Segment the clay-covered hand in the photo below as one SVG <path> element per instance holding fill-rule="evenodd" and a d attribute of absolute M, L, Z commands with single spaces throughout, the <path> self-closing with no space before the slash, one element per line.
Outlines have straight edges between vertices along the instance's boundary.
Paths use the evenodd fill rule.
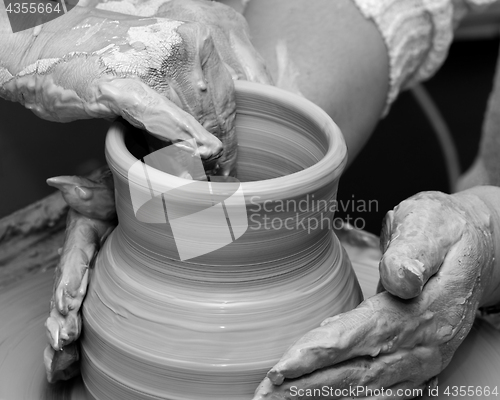
<path fill-rule="evenodd" d="M 234 79 L 239 79 L 266 84 L 272 84 L 272 79 L 260 54 L 256 51 L 251 43 L 248 25 L 244 17 L 233 9 L 215 1 L 197 0 L 168 0 L 158 8 L 156 15 L 162 17 L 185 21 L 198 22 L 208 27 L 219 55 Z"/>
<path fill-rule="evenodd" d="M 378 395 L 382 398 L 412 398 L 419 395 L 418 390 L 437 383 L 436 377 L 449 363 L 455 351 L 471 329 L 478 306 L 498 301 L 499 274 L 495 264 L 495 241 L 500 240 L 495 235 L 499 227 L 498 206 L 483 200 L 472 192 L 449 195 L 437 192 L 424 192 L 404 201 L 387 215 L 381 241 L 384 254 L 380 264 L 381 283 L 387 290 L 369 298 L 354 310 L 325 320 L 320 327 L 308 333 L 294 344 L 271 370 L 256 392 L 255 399 L 280 399 L 362 397 Z"/>
<path fill-rule="evenodd" d="M 86 6 L 95 7 L 101 9 L 115 11 L 125 14 L 149 17 L 153 16 L 185 21 L 200 23 L 208 27 L 216 48 L 222 60 L 231 73 L 234 79 L 241 79 L 266 84 L 272 84 L 272 79 L 266 68 L 262 58 L 251 43 L 248 25 L 244 17 L 232 8 L 216 1 L 198 0 L 162 0 L 137 2 L 133 0 L 125 0 L 110 2 L 99 0 L 86 0 Z"/>
<path fill-rule="evenodd" d="M 20 102 L 43 118 L 63 122 L 86 118 L 110 118 L 121 116 L 134 125 L 167 142 L 174 142 L 195 138 L 200 156 L 208 162 L 221 156 L 224 147 L 224 160 L 217 160 L 221 169 L 228 169 L 227 164 L 233 162 L 236 145 L 234 138 L 234 123 L 235 109 L 233 78 L 218 54 L 210 28 L 201 23 L 179 21 L 160 17 L 142 18 L 92 8 L 76 7 L 65 15 L 43 25 L 39 31 L 30 30 L 1 39 L 10 45 L 13 40 L 19 42 L 17 47 L 26 51 L 13 52 L 0 68 L 0 97 Z"/>
<path fill-rule="evenodd" d="M 50 315 L 46 322 L 46 327 L 50 345 L 45 349 L 44 359 L 47 375 L 49 382 L 71 378 L 79 372 L 79 349 L 75 342 L 79 337 L 81 330 L 81 322 L 80 309 L 87 290 L 90 270 L 94 259 L 101 245 L 114 228 L 116 224 L 113 184 L 111 173 L 107 167 L 96 171 L 90 178 L 71 176 L 52 178 L 48 180 L 49 185 L 59 188 L 70 208 L 67 220 L 66 235 L 59 262 L 57 267 L 50 309 Z"/>

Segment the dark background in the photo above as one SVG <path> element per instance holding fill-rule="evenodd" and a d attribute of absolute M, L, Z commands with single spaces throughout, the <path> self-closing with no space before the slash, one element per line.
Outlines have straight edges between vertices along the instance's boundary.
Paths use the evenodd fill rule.
<path fill-rule="evenodd" d="M 420 191 L 437 190 L 448 192 L 451 190 L 447 177 L 442 151 L 432 127 L 411 92 L 406 91 L 398 98 L 387 117 L 381 121 L 367 145 L 341 179 L 338 198 L 340 204 L 346 204 L 349 199 L 355 199 L 357 205 L 370 200 L 377 200 L 379 209 L 368 212 L 353 212 L 349 205 L 349 211 L 336 213 L 340 217 L 362 218 L 366 224 L 365 229 L 377 234 L 380 230 L 382 220 L 386 212 L 408 197 Z M 458 152 L 461 169 L 465 171 L 472 163 L 476 155 L 487 102 L 494 76 L 499 44 L 498 39 L 457 41 L 452 45 L 446 62 L 436 75 L 424 85 L 436 103 L 450 129 Z"/>
<path fill-rule="evenodd" d="M 420 191 L 427 190 L 450 191 L 441 149 L 431 126 L 410 92 L 405 92 L 398 98 L 387 117 L 381 121 L 370 141 L 341 179 L 338 197 L 340 203 L 348 207 L 348 211 L 337 213 L 339 217 L 359 218 L 365 229 L 378 234 L 383 216 L 402 200 Z M 44 183 L 48 177 L 70 174 L 84 174 L 104 162 L 104 138 L 109 122 L 92 120 L 63 124 L 41 120 L 23 107 L 0 99 L 0 218 L 37 200 L 54 191 Z M 458 150 L 462 170 L 468 168 L 473 161 L 476 153 L 488 96 L 491 89 L 499 45 L 496 13 L 485 14 L 488 23 L 472 24 L 481 27 L 487 25 L 488 29 L 478 33 L 457 35 L 462 38 L 452 45 L 447 62 L 432 79 L 424 84 L 439 108 L 449 126 Z M 371 200 L 371 211 L 353 212 L 351 205 L 354 199 L 356 206 Z"/>

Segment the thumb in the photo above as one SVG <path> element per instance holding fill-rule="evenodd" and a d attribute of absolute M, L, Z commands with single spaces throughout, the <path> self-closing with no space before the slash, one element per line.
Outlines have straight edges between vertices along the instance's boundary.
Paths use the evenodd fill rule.
<path fill-rule="evenodd" d="M 458 208 L 452 196 L 438 192 L 423 192 L 408 199 L 399 204 L 393 212 L 389 212 L 385 219 L 382 231 L 382 247 L 385 251 L 379 266 L 381 282 L 385 289 L 392 294 L 404 299 L 409 299 L 419 295 L 428 279 L 438 271 L 448 251 L 462 236 L 466 222 L 462 213 L 458 212 Z"/>

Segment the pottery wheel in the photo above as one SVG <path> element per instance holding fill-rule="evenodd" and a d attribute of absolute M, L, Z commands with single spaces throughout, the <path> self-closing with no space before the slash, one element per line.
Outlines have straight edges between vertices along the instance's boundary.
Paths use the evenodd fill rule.
<path fill-rule="evenodd" d="M 48 271 L 28 278 L 9 287 L 0 294 L 0 400 L 31 400 L 35 399 L 48 400 L 89 400 L 81 378 L 76 378 L 70 381 L 54 385 L 48 384 L 45 377 L 42 355 L 47 342 L 45 334 L 44 322 L 47 316 L 52 287 L 53 271 Z M 498 374 L 500 367 L 500 333 L 483 321 L 477 321 L 470 333 L 455 355 L 450 365 L 439 377 L 440 398 L 450 398 L 444 394 L 445 387 L 459 386 L 488 387 L 492 390 L 500 385 Z M 374 294 L 378 277 L 378 263 L 380 256 L 376 240 L 368 235 L 362 235 L 352 239 L 340 237 L 342 242 L 348 252 L 364 293 L 367 298 Z M 491 395 L 468 398 L 491 398 L 497 396 Z"/>

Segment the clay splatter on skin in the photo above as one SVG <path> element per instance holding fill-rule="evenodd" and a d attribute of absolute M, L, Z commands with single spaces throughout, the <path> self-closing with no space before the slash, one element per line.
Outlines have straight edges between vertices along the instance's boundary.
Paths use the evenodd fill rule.
<path fill-rule="evenodd" d="M 76 42 L 76 46 L 78 46 L 82 44 L 88 40 L 93 36 L 97 34 L 102 27 L 107 21 L 105 19 L 101 21 L 101 22 L 94 25 L 89 26 L 86 31 L 84 35 Z"/>
<path fill-rule="evenodd" d="M 107 118 L 121 115 L 134 125 L 145 128 L 162 139 L 173 141 L 195 138 L 203 158 L 219 156 L 222 150 L 222 145 L 220 141 L 203 129 L 193 117 L 180 109 L 166 98 L 156 93 L 148 86 L 159 87 L 166 84 L 165 77 L 156 77 L 150 75 L 151 68 L 159 70 L 182 40 L 176 30 L 183 22 L 165 20 L 159 23 L 129 27 L 125 42 L 121 39 L 121 45 L 110 43 L 92 53 L 80 52 L 72 52 L 60 58 L 41 59 L 25 68 L 14 77 L 7 70 L 3 70 L 2 77 L 4 81 L 0 89 L 0 95 L 9 100 L 20 102 L 44 119 L 63 122 L 86 118 Z M 81 83 L 70 81 L 66 78 L 71 67 L 82 69 L 81 60 L 85 62 L 86 73 Z M 151 85 L 145 84 L 138 79 L 120 78 L 120 76 L 139 76 Z M 136 45 L 139 43 L 148 43 L 147 47 Z M 109 75 L 102 75 L 102 70 L 109 71 Z M 90 77 L 95 77 L 94 82 L 88 82 Z M 155 78 L 164 80 L 155 83 Z M 125 87 L 130 90 L 122 92 Z"/>
<path fill-rule="evenodd" d="M 301 95 L 303 95 L 300 90 L 297 82 L 299 77 L 300 73 L 297 67 L 289 55 L 288 50 L 287 44 L 285 40 L 279 40 L 276 46 L 276 55 L 278 67 L 278 74 L 276 86 L 294 93 Z"/>
<path fill-rule="evenodd" d="M 235 105 L 231 77 L 221 64 L 208 30 L 199 25 L 162 18 L 134 19 L 122 21 L 113 14 L 106 14 L 106 18 L 100 18 L 89 12 L 79 25 L 68 28 L 76 50 L 59 57 L 40 58 L 13 76 L 6 69 L 2 74 L 0 96 L 23 104 L 44 119 L 64 122 L 87 118 L 111 118 L 118 115 L 140 128 L 145 129 L 163 141 L 177 141 L 195 138 L 203 159 L 210 160 L 210 169 L 222 174 L 230 174 L 236 155 L 236 144 L 233 130 Z M 58 54 L 52 49 L 44 50 L 44 55 Z M 222 143 L 214 134 L 223 140 L 225 151 L 222 158 Z M 205 80 L 216 82 L 218 85 L 206 84 Z"/>
<path fill-rule="evenodd" d="M 61 385 L 51 385 L 45 382 L 45 373 L 39 359 L 47 340 L 44 334 L 43 322 L 46 318 L 48 304 L 52 287 L 53 271 L 48 272 L 25 278 L 13 286 L 0 290 L 0 321 L 11 321 L 0 330 L 0 359 L 5 360 L 0 366 L 0 397 L 7 399 L 74 400 L 89 400 L 84 390 L 82 381 L 77 378 Z M 487 324 L 479 321 L 455 356 L 446 373 L 446 378 L 439 381 L 440 385 L 470 385 L 483 387 L 497 383 L 500 352 L 500 334 Z M 374 257 L 367 257 L 366 248 L 347 245 L 343 242 L 346 247 L 353 264 L 362 286 L 371 289 L 375 288 L 377 283 L 377 266 L 378 260 Z M 269 380 L 269 391 L 273 388 Z M 369 250 L 376 252 L 376 247 Z"/>
<path fill-rule="evenodd" d="M 341 317 L 329 318 L 319 327 L 298 340 L 269 372 L 254 399 L 290 399 L 290 385 L 306 388 L 314 388 L 324 382 L 341 389 L 351 385 L 370 385 L 374 387 L 385 387 L 412 382 L 418 387 L 426 387 L 431 379 L 448 366 L 455 351 L 470 331 L 479 306 L 491 300 L 491 282 L 494 271 L 495 251 L 494 226 L 491 209 L 479 196 L 466 192 L 450 195 L 437 192 L 423 192 L 401 203 L 386 219 L 381 241 L 384 254 L 380 267 L 382 284 L 396 296 L 409 298 L 403 301 L 385 291 L 370 298 L 354 310 Z M 404 275 L 415 274 L 417 278 L 408 280 L 405 285 L 391 283 L 400 279 L 389 272 L 403 269 Z M 425 269 L 408 268 L 408 260 L 425 265 Z"/>
<path fill-rule="evenodd" d="M 170 21 L 156 24 L 129 28 L 127 35 L 128 49 L 122 50 L 117 47 L 112 48 L 102 56 L 102 61 L 106 67 L 118 73 L 133 73 L 139 76 L 146 76 L 153 69 L 161 70 L 165 59 L 168 59 L 176 49 L 182 43 L 182 39 L 176 30 L 183 23 L 176 21 Z M 131 71 L 129 65 L 133 65 L 135 70 Z M 133 45 L 142 42 L 142 46 Z M 158 82 L 157 86 L 161 86 Z"/>
<path fill-rule="evenodd" d="M 0 67 L 0 85 L 2 85 L 13 78 L 13 75 L 4 67 Z"/>

